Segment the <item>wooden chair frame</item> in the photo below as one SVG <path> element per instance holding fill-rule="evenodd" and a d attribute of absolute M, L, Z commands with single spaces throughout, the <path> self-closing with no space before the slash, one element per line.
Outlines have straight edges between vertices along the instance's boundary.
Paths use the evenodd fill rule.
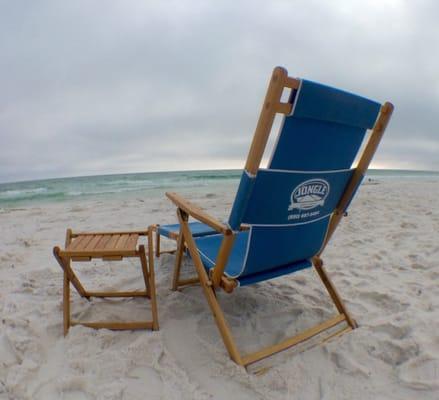
<path fill-rule="evenodd" d="M 147 231 L 111 232 L 94 232 L 74 233 L 71 229 L 67 229 L 65 244 L 65 250 L 61 250 L 58 246 L 54 247 L 53 252 L 56 259 L 63 270 L 64 274 L 63 279 L 63 324 L 64 336 L 66 336 L 71 326 L 80 325 L 97 329 L 104 328 L 114 330 L 125 330 L 146 329 L 159 330 L 156 296 L 154 268 L 153 239 L 153 230 L 150 226 Z M 145 291 L 132 291 L 118 292 L 114 291 L 98 292 L 90 291 L 86 290 L 74 272 L 71 265 L 72 261 L 84 262 L 96 258 L 106 261 L 119 261 L 127 257 L 132 257 L 139 258 L 145 287 Z M 80 296 L 90 300 L 90 297 L 111 298 L 140 297 L 149 298 L 151 302 L 152 320 L 144 321 L 122 322 L 107 321 L 91 322 L 84 322 L 76 321 L 71 319 L 70 300 L 70 283 L 74 286 Z M 148 256 L 146 253 L 144 245 L 140 245 L 134 250 L 113 248 L 102 250 L 68 250 L 68 248 L 74 238 L 87 235 L 127 235 L 134 234 L 140 236 L 146 236 L 148 239 Z"/>
<path fill-rule="evenodd" d="M 225 276 L 224 271 L 234 242 L 235 234 L 230 228 L 208 214 L 204 210 L 175 193 L 166 193 L 167 197 L 177 206 L 177 214 L 181 227 L 180 233 L 177 240 L 177 248 L 173 281 L 173 290 L 189 283 L 199 282 L 213 314 L 225 346 L 231 358 L 239 365 L 246 366 L 311 338 L 345 321 L 344 327 L 335 333 L 331 337 L 356 328 L 357 324 L 350 315 L 334 285 L 327 274 L 320 256 L 343 216 L 346 206 L 365 173 L 377 148 L 390 119 L 393 109 L 393 105 L 387 101 L 381 108 L 380 113 L 365 146 L 356 168 L 339 203 L 332 215 L 330 221 L 322 250 L 313 259 L 313 265 L 330 296 L 338 312 L 336 316 L 295 336 L 251 354 L 241 355 L 236 345 L 231 332 L 214 291 L 221 288 L 230 294 L 237 285 L 236 281 Z M 292 104 L 280 102 L 284 89 L 298 89 L 299 81 L 288 76 L 287 71 L 280 67 L 276 67 L 272 75 L 245 166 L 247 172 L 254 175 L 258 171 L 271 130 L 276 113 L 290 115 Z M 188 221 L 189 216 L 210 226 L 224 235 L 212 273 L 208 276 L 197 249 L 196 244 L 189 228 Z M 193 279 L 184 281 L 179 279 L 184 246 L 187 246 L 195 266 L 198 277 Z"/>
<path fill-rule="evenodd" d="M 159 224 L 155 224 L 151 226 L 153 230 L 155 233 L 155 256 L 158 258 L 162 254 L 174 254 L 176 251 L 176 249 L 170 250 L 161 250 L 161 236 L 159 230 L 160 226 Z M 169 239 L 177 241 L 179 236 L 178 233 L 174 232 L 170 232 Z"/>

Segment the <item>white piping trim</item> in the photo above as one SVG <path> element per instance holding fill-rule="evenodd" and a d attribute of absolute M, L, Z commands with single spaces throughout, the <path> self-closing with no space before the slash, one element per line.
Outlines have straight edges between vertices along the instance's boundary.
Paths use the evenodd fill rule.
<path fill-rule="evenodd" d="M 214 268 L 215 266 L 215 262 L 214 262 L 204 253 L 198 248 L 197 247 L 198 252 L 204 257 L 211 263 Z"/>
<path fill-rule="evenodd" d="M 242 274 L 245 269 L 246 264 L 249 252 L 249 249 L 251 240 L 252 230 L 252 225 L 249 230 L 248 238 L 244 260 L 240 271 L 237 275 L 232 275 L 228 274 L 225 270 L 224 273 L 225 275 L 230 278 L 235 279 L 242 275 Z"/>
<path fill-rule="evenodd" d="M 278 145 L 283 129 L 284 125 L 287 115 L 284 115 L 279 129 L 275 144 L 268 163 L 268 166 L 271 166 L 272 160 L 275 153 L 277 149 Z M 297 90 L 290 114 L 288 116 L 292 115 L 295 109 L 298 99 L 302 85 L 302 81 L 300 78 L 296 78 L 299 80 L 299 86 Z"/>
<path fill-rule="evenodd" d="M 251 179 L 252 179 L 256 178 L 256 174 L 253 174 L 249 172 L 245 169 L 244 168 L 244 173 Z"/>
<path fill-rule="evenodd" d="M 255 227 L 290 227 L 295 226 L 308 224 L 313 223 L 317 221 L 319 221 L 331 215 L 333 213 L 332 212 L 325 215 L 311 221 L 295 223 L 293 224 L 253 224 L 250 226 Z"/>
<path fill-rule="evenodd" d="M 241 269 L 237 275 L 231 275 L 224 271 L 224 274 L 229 278 L 236 279 L 241 276 L 245 269 L 248 258 L 251 240 L 252 232 L 253 227 L 289 227 L 293 226 L 309 224 L 326 218 L 333 213 L 329 213 L 315 220 L 301 223 L 291 224 L 278 224 L 280 225 L 272 224 L 266 224 L 268 225 L 260 224 L 253 224 L 250 226 L 248 238 L 244 260 Z M 207 256 L 206 258 L 211 262 L 211 261 Z M 202 252 L 199 250 L 200 254 Z"/>
<path fill-rule="evenodd" d="M 286 117 L 286 115 L 284 115 L 280 126 L 279 129 L 275 144 L 274 145 L 272 153 L 271 153 L 269 161 L 267 165 L 270 167 L 273 159 L 273 157 L 278 146 L 278 145 L 285 121 Z"/>
<path fill-rule="evenodd" d="M 327 174 L 333 173 L 346 172 L 355 170 L 355 168 L 351 168 L 335 170 L 320 170 L 312 171 L 292 170 L 273 169 L 267 168 L 261 168 L 258 170 L 268 172 L 294 173 L 297 174 L 297 173 L 308 174 L 329 173 Z"/>

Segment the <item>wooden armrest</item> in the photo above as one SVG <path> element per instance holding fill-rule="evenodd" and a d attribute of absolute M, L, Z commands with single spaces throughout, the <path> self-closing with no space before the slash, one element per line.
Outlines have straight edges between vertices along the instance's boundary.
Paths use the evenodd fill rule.
<path fill-rule="evenodd" d="M 148 230 L 133 230 L 131 231 L 106 231 L 94 232 L 90 231 L 78 232 L 71 232 L 71 237 L 74 238 L 78 236 L 89 235 L 119 235 L 134 234 L 138 234 L 139 236 L 143 236 L 148 235 Z"/>
<path fill-rule="evenodd" d="M 179 208 L 194 218 L 208 225 L 217 231 L 221 233 L 230 233 L 230 228 L 210 215 L 206 213 L 203 209 L 189 201 L 184 198 L 178 194 L 173 192 L 166 192 L 166 196 Z"/>

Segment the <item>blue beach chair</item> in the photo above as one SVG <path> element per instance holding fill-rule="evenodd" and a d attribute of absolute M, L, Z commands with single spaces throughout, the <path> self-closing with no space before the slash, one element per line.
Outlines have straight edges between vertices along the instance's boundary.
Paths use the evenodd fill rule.
<path fill-rule="evenodd" d="M 162 236 L 172 240 L 178 240 L 178 237 L 180 229 L 180 223 L 174 224 L 160 225 L 158 224 L 153 226 L 156 233 L 156 256 L 158 257 L 164 253 L 174 253 L 176 250 L 161 250 L 160 238 Z M 193 237 L 196 237 L 214 234 L 217 233 L 214 229 L 210 227 L 210 226 L 200 222 L 191 222 L 187 225 L 189 225 Z"/>
<path fill-rule="evenodd" d="M 222 223 L 176 193 L 167 193 L 168 198 L 176 205 L 180 226 L 177 248 L 175 282 L 179 279 L 182 253 L 186 245 L 199 275 L 196 279 L 201 284 L 230 357 L 237 363 L 245 366 L 304 341 L 335 326 L 343 325 L 339 333 L 356 328 L 356 323 L 347 310 L 323 266 L 321 255 L 349 205 L 363 178 L 392 114 L 392 103 L 381 104 L 359 96 L 306 80 L 289 78 L 286 69 L 276 67 L 272 76 L 228 223 Z M 229 293 L 239 286 L 249 285 L 306 269 L 314 266 L 339 312 L 336 316 L 291 338 L 251 354 L 240 355 L 215 293 L 220 287 Z M 285 115 L 267 168 L 259 168 L 276 113 Z M 189 215 L 218 233 L 195 237 L 191 232 L 188 221 Z M 290 91 L 289 101 L 285 103 L 280 100 L 285 89 Z"/>

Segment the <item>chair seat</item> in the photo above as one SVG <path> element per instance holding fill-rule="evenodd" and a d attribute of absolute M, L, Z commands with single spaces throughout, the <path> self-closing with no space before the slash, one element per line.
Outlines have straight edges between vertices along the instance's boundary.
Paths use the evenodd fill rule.
<path fill-rule="evenodd" d="M 310 260 L 299 260 L 290 264 L 281 266 L 264 271 L 251 274 L 241 274 L 244 266 L 247 249 L 247 245 L 249 237 L 249 230 L 237 233 L 231 253 L 224 271 L 226 275 L 232 278 L 236 278 L 240 285 L 243 286 L 274 278 L 313 266 Z M 195 238 L 196 244 L 204 266 L 208 270 L 214 267 L 217 256 L 223 237 L 220 233 L 208 236 Z"/>
<path fill-rule="evenodd" d="M 196 237 L 215 234 L 218 233 L 214 229 L 207 225 L 203 223 L 199 222 L 190 222 L 189 226 L 193 236 Z M 175 224 L 161 225 L 157 228 L 160 235 L 173 239 L 174 239 L 178 236 L 180 229 L 180 224 Z"/>

